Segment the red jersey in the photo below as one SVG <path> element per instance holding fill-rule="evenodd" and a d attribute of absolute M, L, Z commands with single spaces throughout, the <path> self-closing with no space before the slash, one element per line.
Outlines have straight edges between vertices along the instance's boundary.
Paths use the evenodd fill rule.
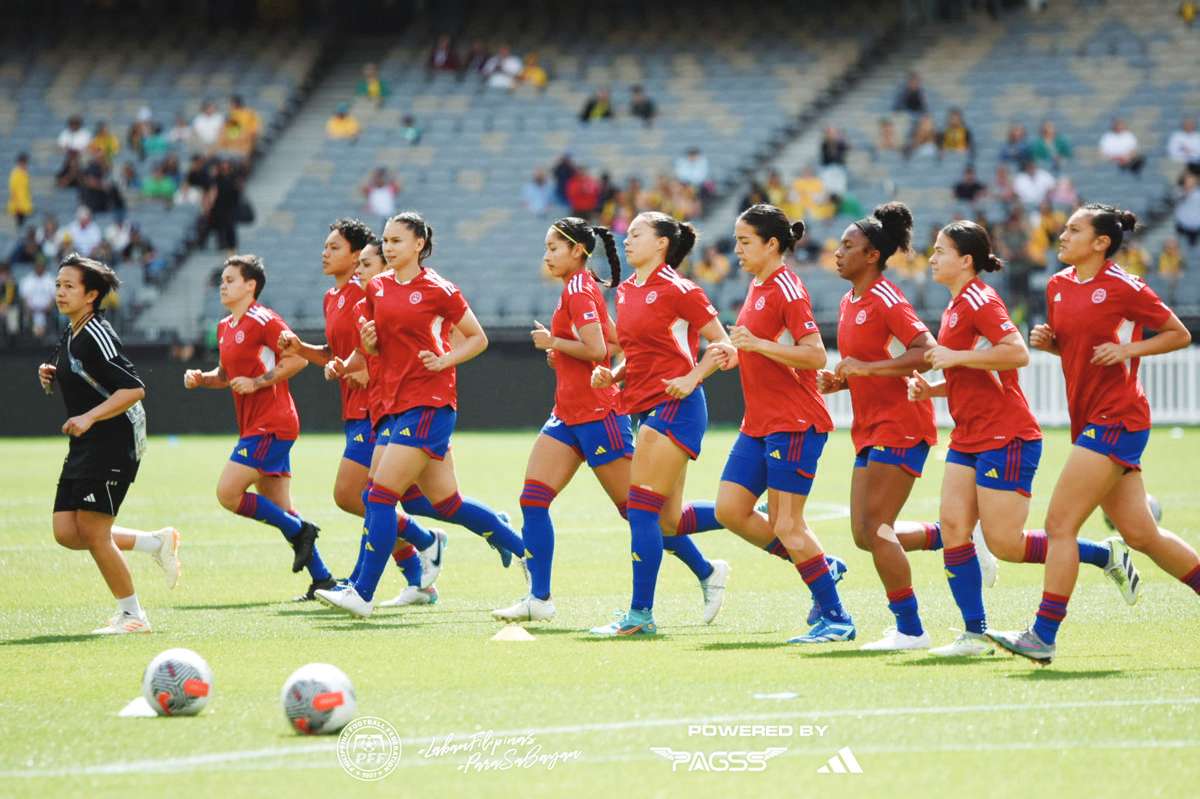
<path fill-rule="evenodd" d="M 326 340 L 332 354 L 341 359 L 348 358 L 354 352 L 359 340 L 358 334 L 356 304 L 364 297 L 364 290 L 352 279 L 340 288 L 336 287 L 329 289 L 324 296 L 324 313 Z M 340 383 L 342 416 L 343 420 L 356 420 L 368 418 L 368 403 L 367 390 L 356 387 L 343 379 Z"/>
<path fill-rule="evenodd" d="M 669 399 L 662 381 L 684 376 L 695 367 L 700 329 L 717 316 L 717 312 L 702 289 L 665 264 L 660 266 L 639 286 L 635 274 L 620 284 L 617 290 L 618 317 L 617 326 L 618 339 L 625 356 L 624 388 L 621 394 L 621 405 L 623 413 L 636 413 L 648 410 Z"/>
<path fill-rule="evenodd" d="M 762 437 L 775 432 L 804 431 L 811 427 L 822 433 L 832 431 L 834 427 L 823 399 L 817 389 L 815 371 L 794 369 L 759 353 L 739 351 L 740 376 L 746 408 L 740 431 L 748 436 Z M 799 278 L 785 266 L 781 266 L 762 282 L 752 280 L 736 322 L 757 337 L 792 344 L 818 331 L 807 292 Z"/>
<path fill-rule="evenodd" d="M 1055 274 L 1047 284 L 1048 322 L 1053 330 L 1065 379 L 1073 440 L 1090 423 L 1110 425 L 1119 423 L 1131 432 L 1149 429 L 1151 425 L 1149 404 L 1137 376 L 1139 358 L 1111 366 L 1097 366 L 1090 363 L 1095 347 L 1105 343 L 1127 343 L 1143 339 L 1143 327 L 1159 328 L 1171 318 L 1171 311 L 1144 282 L 1109 260 L 1094 278 L 1080 282 L 1072 266 Z"/>
<path fill-rule="evenodd" d="M 415 407 L 457 407 L 455 368 L 436 372 L 426 369 L 417 354 L 422 351 L 443 354 L 451 349 L 451 332 L 468 310 L 467 302 L 454 284 L 444 279 L 431 269 L 423 267 L 416 276 L 406 282 L 399 282 L 391 271 L 378 275 L 369 282 L 365 292 L 364 319 L 375 321 L 378 338 L 379 371 L 378 380 L 382 394 L 381 409 L 385 415 L 398 414 Z"/>
<path fill-rule="evenodd" d="M 221 320 L 218 324 L 219 362 L 228 380 L 239 377 L 257 378 L 274 368 L 279 356 L 278 341 L 281 333 L 289 329 L 278 313 L 255 302 L 238 321 L 234 321 L 231 315 Z M 286 381 L 282 381 L 247 395 L 232 393 L 240 437 L 270 434 L 285 440 L 295 440 L 299 433 L 299 417 Z"/>
<path fill-rule="evenodd" d="M 584 361 L 556 351 L 554 361 L 556 383 L 554 415 L 566 424 L 578 424 L 602 419 L 618 407 L 619 392 L 617 388 L 595 389 L 591 387 L 591 373 L 596 363 Z M 593 275 L 585 269 L 579 272 L 566 282 L 551 320 L 551 334 L 560 339 L 579 340 L 579 329 L 590 324 L 598 324 L 606 341 L 612 323 L 599 285 Z M 606 355 L 599 364 L 607 366 L 609 359 Z"/>
<path fill-rule="evenodd" d="M 852 289 L 842 298 L 838 326 L 838 345 L 841 356 L 869 362 L 888 360 L 900 356 L 915 339 L 929 331 L 900 290 L 882 275 L 861 297 L 855 297 Z M 928 400 L 914 403 L 908 401 L 905 377 L 850 377 L 848 382 L 853 410 L 852 438 L 856 452 L 868 446 L 909 448 L 923 441 L 931 445 L 937 440 L 932 403 Z"/>
<path fill-rule="evenodd" d="M 369 417 L 373 427 L 386 415 L 385 407 L 387 403 L 382 388 L 381 362 L 378 355 L 371 355 L 364 352 L 368 377 L 367 393 Z M 364 296 L 354 305 L 356 326 L 360 326 L 366 322 L 366 301 Z"/>
<path fill-rule="evenodd" d="M 971 453 L 999 448 L 1013 439 L 1038 440 L 1043 436 L 1021 389 L 1017 370 L 992 371 L 963 367 L 944 369 L 950 413 L 955 422 L 950 444 L 953 449 Z M 1005 304 L 996 292 L 979 278 L 975 278 L 951 301 L 943 314 L 938 335 L 938 343 L 954 350 L 986 350 L 1017 330 L 1011 321 Z"/>

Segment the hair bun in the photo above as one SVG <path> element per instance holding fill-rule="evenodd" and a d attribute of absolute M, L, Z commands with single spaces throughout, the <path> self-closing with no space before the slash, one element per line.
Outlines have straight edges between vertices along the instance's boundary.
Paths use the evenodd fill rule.
<path fill-rule="evenodd" d="M 1137 216 L 1133 212 L 1127 211 L 1122 211 L 1118 214 L 1121 227 L 1123 230 L 1130 231 L 1134 230 L 1137 224 Z"/>
<path fill-rule="evenodd" d="M 801 220 L 797 220 L 791 224 L 790 228 L 793 238 L 793 246 L 802 240 L 806 231 L 806 224 Z"/>
<path fill-rule="evenodd" d="M 1003 260 L 998 257 L 994 254 L 989 254 L 986 264 L 984 266 L 984 271 L 993 272 L 999 271 L 1003 268 L 1004 264 Z"/>
<path fill-rule="evenodd" d="M 885 233 L 895 242 L 897 250 L 906 251 L 910 248 L 911 234 L 914 220 L 910 210 L 904 203 L 893 201 L 878 206 L 873 210 L 872 214 L 880 223 Z"/>

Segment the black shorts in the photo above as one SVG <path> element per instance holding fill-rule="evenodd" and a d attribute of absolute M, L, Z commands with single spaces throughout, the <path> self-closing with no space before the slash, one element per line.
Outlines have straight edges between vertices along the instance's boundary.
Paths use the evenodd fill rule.
<path fill-rule="evenodd" d="M 131 484 L 127 481 L 120 481 L 93 479 L 80 479 L 60 478 L 58 484 L 53 508 L 54 512 L 89 511 L 116 517 Z"/>

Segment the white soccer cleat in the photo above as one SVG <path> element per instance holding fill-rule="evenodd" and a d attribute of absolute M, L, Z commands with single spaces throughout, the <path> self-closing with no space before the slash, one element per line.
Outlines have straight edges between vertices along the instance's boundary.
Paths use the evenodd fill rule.
<path fill-rule="evenodd" d="M 1140 577 L 1131 559 L 1130 549 L 1121 537 L 1113 536 L 1101 542 L 1109 548 L 1108 562 L 1104 568 L 1105 575 L 1116 584 L 1126 604 L 1132 606 L 1136 604 L 1140 595 Z"/>
<path fill-rule="evenodd" d="M 378 607 L 397 607 L 413 605 L 429 605 L 436 604 L 439 598 L 436 587 L 432 586 L 426 589 L 410 585 L 405 588 L 401 593 L 392 599 L 379 603 Z"/>
<path fill-rule="evenodd" d="M 119 610 L 108 622 L 105 626 L 92 630 L 93 635 L 116 635 L 138 633 L 148 633 L 152 631 L 148 620 L 144 613 L 139 615 L 130 614 Z"/>
<path fill-rule="evenodd" d="M 157 531 L 151 535 L 159 541 L 159 549 L 152 556 L 154 560 L 163 570 L 168 589 L 173 589 L 177 584 L 181 574 L 181 562 L 178 557 L 178 551 L 181 541 L 181 535 L 179 531 L 171 526 Z"/>
<path fill-rule="evenodd" d="M 995 651 L 991 641 L 987 636 L 964 631 L 957 639 L 949 644 L 928 650 L 930 655 L 940 657 L 973 657 L 989 655 Z"/>
<path fill-rule="evenodd" d="M 509 622 L 534 621 L 548 621 L 554 618 L 556 611 L 554 604 L 550 599 L 542 600 L 530 594 L 521 599 L 511 606 L 505 608 L 492 610 L 493 619 Z"/>
<path fill-rule="evenodd" d="M 352 585 L 344 588 L 328 590 L 324 589 L 319 589 L 314 592 L 315 598 L 329 607 L 340 610 L 360 618 L 365 618 L 370 616 L 374 608 L 373 603 L 362 598 Z"/>
<path fill-rule="evenodd" d="M 998 580 L 998 560 L 987 546 L 981 524 L 977 522 L 972 534 L 972 539 L 980 567 L 983 585 L 989 588 L 994 587 Z"/>
<path fill-rule="evenodd" d="M 732 569 L 728 562 L 721 560 L 712 560 L 713 572 L 705 579 L 700 581 L 704 600 L 703 618 L 704 624 L 711 624 L 718 614 L 723 604 L 725 589 Z"/>
<path fill-rule="evenodd" d="M 418 554 L 422 567 L 421 588 L 425 590 L 435 583 L 442 568 L 444 552 L 448 545 L 448 535 L 441 529 L 434 528 L 429 531 L 433 534 L 435 541 L 424 550 L 418 550 Z"/>
<path fill-rule="evenodd" d="M 894 627 L 886 630 L 881 639 L 861 646 L 861 650 L 868 651 L 894 651 L 928 649 L 932 643 L 928 632 L 924 632 L 919 636 L 912 636 L 901 633 Z"/>

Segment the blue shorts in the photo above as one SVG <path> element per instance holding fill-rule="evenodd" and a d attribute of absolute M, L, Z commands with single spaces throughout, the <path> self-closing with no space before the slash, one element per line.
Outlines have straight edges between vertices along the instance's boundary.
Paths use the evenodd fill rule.
<path fill-rule="evenodd" d="M 924 441 L 912 447 L 900 448 L 877 446 L 865 447 L 857 453 L 854 468 L 865 468 L 869 462 L 877 462 L 897 466 L 916 477 L 920 477 L 930 449 L 929 444 Z"/>
<path fill-rule="evenodd" d="M 668 437 L 694 461 L 699 457 L 702 441 L 707 428 L 708 420 L 706 399 L 702 388 L 699 387 L 683 400 L 666 400 L 650 410 L 637 414 L 638 421 Z"/>
<path fill-rule="evenodd" d="M 611 413 L 603 419 L 571 425 L 564 423 L 552 414 L 540 432 L 569 446 L 593 469 L 599 467 L 623 457 L 631 457 L 633 452 L 632 426 L 628 416 Z"/>
<path fill-rule="evenodd" d="M 818 462 L 829 435 L 810 428 L 806 431 L 771 433 L 764 437 L 752 437 L 740 432 L 726 461 L 721 480 L 741 485 L 758 498 L 766 488 L 806 496 L 810 493 Z"/>
<path fill-rule="evenodd" d="M 344 424 L 345 445 L 342 457 L 369 468 L 372 460 L 372 455 L 375 445 L 375 434 L 369 419 L 346 420 Z"/>
<path fill-rule="evenodd" d="M 422 450 L 435 460 L 443 460 L 450 447 L 450 439 L 455 427 L 457 412 L 449 406 L 437 407 L 416 407 L 399 414 L 390 415 L 381 421 L 381 425 L 386 425 L 386 432 L 380 432 L 381 439 L 387 437 L 387 444 L 415 447 Z"/>
<path fill-rule="evenodd" d="M 999 448 L 973 453 L 969 453 L 950 448 L 945 462 L 966 466 L 975 470 L 976 484 L 981 487 L 999 490 L 1014 491 L 1026 497 L 1031 496 L 1032 485 L 1042 451 L 1042 440 L 1024 440 L 1018 438 Z"/>
<path fill-rule="evenodd" d="M 1106 456 L 1128 470 L 1141 470 L 1140 459 L 1148 443 L 1151 430 L 1128 431 L 1121 424 L 1107 425 L 1088 424 L 1073 444 Z"/>
<path fill-rule="evenodd" d="M 290 476 L 290 450 L 296 441 L 280 439 L 272 434 L 240 437 L 230 457 L 231 461 L 253 468 L 268 476 Z"/>

